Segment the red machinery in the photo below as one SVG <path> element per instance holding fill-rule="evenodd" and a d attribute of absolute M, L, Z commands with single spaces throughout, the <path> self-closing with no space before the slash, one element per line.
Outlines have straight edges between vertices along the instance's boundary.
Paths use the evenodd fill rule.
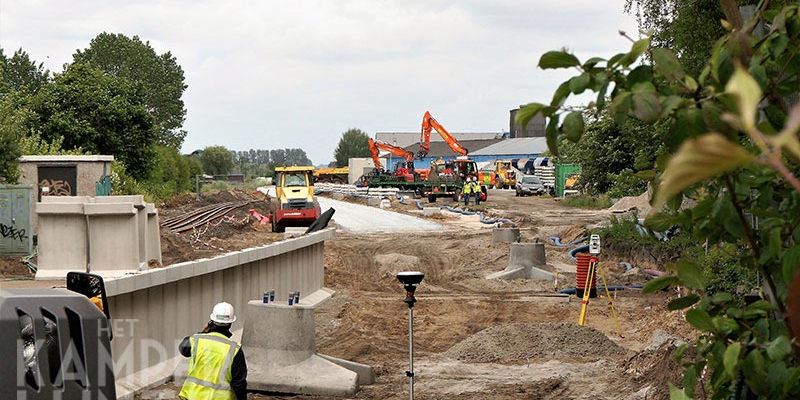
<path fill-rule="evenodd" d="M 386 151 L 405 160 L 404 165 L 398 165 L 393 174 L 394 176 L 401 177 L 410 182 L 414 180 L 414 154 L 402 148 L 386 143 L 374 140 L 370 137 L 369 142 L 369 146 L 372 159 L 376 169 L 379 171 L 383 171 L 383 167 L 380 162 L 379 151 Z"/>
<path fill-rule="evenodd" d="M 454 136 L 449 133 L 444 127 L 433 118 L 429 111 L 426 111 L 423 117 L 421 131 L 419 158 L 425 157 L 428 153 L 430 149 L 431 129 L 435 130 L 443 139 L 452 150 L 459 155 L 464 156 L 468 155 L 468 150 L 461 145 Z"/>

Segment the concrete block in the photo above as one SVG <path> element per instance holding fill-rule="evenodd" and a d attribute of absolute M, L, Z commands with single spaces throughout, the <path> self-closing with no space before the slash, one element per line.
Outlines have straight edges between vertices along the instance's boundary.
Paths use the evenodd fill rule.
<path fill-rule="evenodd" d="M 338 365 L 356 373 L 358 376 L 358 385 L 369 385 L 375 383 L 375 376 L 374 369 L 370 366 L 363 364 L 326 355 L 319 354 L 319 356 Z"/>
<path fill-rule="evenodd" d="M 49 203 L 37 203 L 36 212 L 38 215 L 49 214 L 61 215 L 78 214 L 83 215 L 84 211 L 83 204 L 81 203 L 56 203 L 53 202 Z"/>
<path fill-rule="evenodd" d="M 513 280 L 516 279 L 526 279 L 528 276 L 527 271 L 525 267 L 519 267 L 511 268 L 509 267 L 502 271 L 495 272 L 486 276 L 485 278 L 488 279 Z"/>
<path fill-rule="evenodd" d="M 504 280 L 523 279 L 545 280 L 550 281 L 554 280 L 554 275 L 550 272 L 538 267 L 546 265 L 546 260 L 544 248 L 544 244 L 539 242 L 533 243 L 511 243 L 510 250 L 509 263 L 505 270 L 487 275 L 485 279 L 500 279 Z"/>
<path fill-rule="evenodd" d="M 542 266 L 546 264 L 545 250 L 543 243 L 512 243 L 510 247 L 509 264 L 515 266 Z"/>
<path fill-rule="evenodd" d="M 248 367 L 248 388 L 252 390 L 331 396 L 351 396 L 358 390 L 359 378 L 357 373 L 315 354 L 315 331 L 314 308 L 303 305 L 290 306 L 277 303 L 264 304 L 259 301 L 250 301 L 245 307 L 242 347 L 247 355 Z"/>
<path fill-rule="evenodd" d="M 440 208 L 436 207 L 423 207 L 422 212 L 423 216 L 430 216 L 442 214 Z"/>
<path fill-rule="evenodd" d="M 38 238 L 38 269 L 35 276 L 37 280 L 62 279 L 66 277 L 67 272 L 72 271 L 86 272 L 88 259 L 87 248 L 86 221 L 82 213 L 66 213 L 40 214 L 38 221 L 39 225 Z M 80 204 L 40 203 L 44 206 L 55 208 L 68 206 L 64 208 L 83 207 Z"/>
<path fill-rule="evenodd" d="M 87 215 L 135 215 L 136 211 L 132 203 L 112 203 L 108 204 L 86 203 L 84 205 L 84 213 Z"/>
<path fill-rule="evenodd" d="M 81 204 L 89 202 L 93 202 L 93 198 L 88 196 L 41 196 L 41 203 L 74 203 Z"/>
<path fill-rule="evenodd" d="M 381 198 L 374 197 L 371 197 L 367 198 L 367 203 L 369 206 L 373 206 L 376 207 L 380 206 L 381 200 Z"/>
<path fill-rule="evenodd" d="M 519 228 L 494 228 L 492 232 L 492 243 L 515 243 L 519 242 L 521 237 Z"/>
<path fill-rule="evenodd" d="M 160 237 L 160 220 L 158 211 L 153 204 L 148 203 L 146 206 L 147 220 L 146 247 L 146 260 L 149 262 L 154 259 L 159 265 L 163 265 Z"/>
<path fill-rule="evenodd" d="M 95 210 L 85 210 L 89 216 L 87 225 L 89 241 L 89 271 L 116 271 L 123 274 L 135 271 L 139 271 L 140 267 L 138 231 L 134 213 L 120 212 L 111 212 L 118 207 L 133 210 L 131 203 L 123 204 L 85 204 L 84 208 L 101 207 Z M 99 212 L 94 214 L 88 214 L 95 211 Z M 116 272 L 114 276 L 120 276 Z"/>

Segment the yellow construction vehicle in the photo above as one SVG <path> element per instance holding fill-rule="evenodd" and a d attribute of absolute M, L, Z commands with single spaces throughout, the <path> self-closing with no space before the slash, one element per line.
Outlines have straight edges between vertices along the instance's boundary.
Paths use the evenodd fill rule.
<path fill-rule="evenodd" d="M 321 168 L 314 170 L 315 183 L 316 182 L 334 183 L 341 184 L 347 184 L 349 179 L 349 167 L 339 167 L 337 168 Z"/>
<path fill-rule="evenodd" d="M 495 160 L 495 169 L 491 181 L 492 185 L 496 188 L 506 189 L 515 187 L 516 183 L 516 177 L 515 172 L 512 167 L 512 162 L 509 160 Z"/>
<path fill-rule="evenodd" d="M 310 225 L 320 216 L 320 208 L 314 196 L 313 175 L 314 168 L 310 166 L 292 166 L 288 167 L 279 167 L 275 168 L 276 201 L 272 204 L 272 213 L 271 220 L 273 232 L 283 232 L 287 226 L 295 226 L 306 227 Z"/>

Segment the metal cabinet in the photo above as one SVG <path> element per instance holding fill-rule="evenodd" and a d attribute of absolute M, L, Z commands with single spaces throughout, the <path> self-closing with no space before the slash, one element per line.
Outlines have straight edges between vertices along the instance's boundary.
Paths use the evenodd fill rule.
<path fill-rule="evenodd" d="M 32 250 L 32 231 L 31 227 L 32 199 L 32 186 L 18 185 L 0 185 L 0 254 L 29 254 Z"/>

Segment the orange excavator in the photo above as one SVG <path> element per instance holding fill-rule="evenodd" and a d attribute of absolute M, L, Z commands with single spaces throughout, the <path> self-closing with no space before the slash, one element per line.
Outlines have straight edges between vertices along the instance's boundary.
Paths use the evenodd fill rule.
<path fill-rule="evenodd" d="M 410 182 L 414 181 L 415 177 L 414 166 L 414 154 L 400 147 L 368 138 L 369 147 L 372 159 L 376 169 L 380 174 L 384 169 L 380 161 L 379 152 L 381 151 L 385 151 L 390 153 L 405 160 L 404 163 L 397 165 L 394 171 L 391 175 L 401 178 L 405 181 Z"/>
<path fill-rule="evenodd" d="M 461 145 L 452 134 L 451 134 L 437 121 L 433 118 L 429 111 L 426 111 L 423 117 L 422 123 L 420 143 L 420 149 L 417 157 L 420 158 L 426 157 L 430 149 L 431 130 L 435 130 L 443 139 L 452 150 L 460 156 L 464 156 L 468 155 L 468 150 Z"/>

